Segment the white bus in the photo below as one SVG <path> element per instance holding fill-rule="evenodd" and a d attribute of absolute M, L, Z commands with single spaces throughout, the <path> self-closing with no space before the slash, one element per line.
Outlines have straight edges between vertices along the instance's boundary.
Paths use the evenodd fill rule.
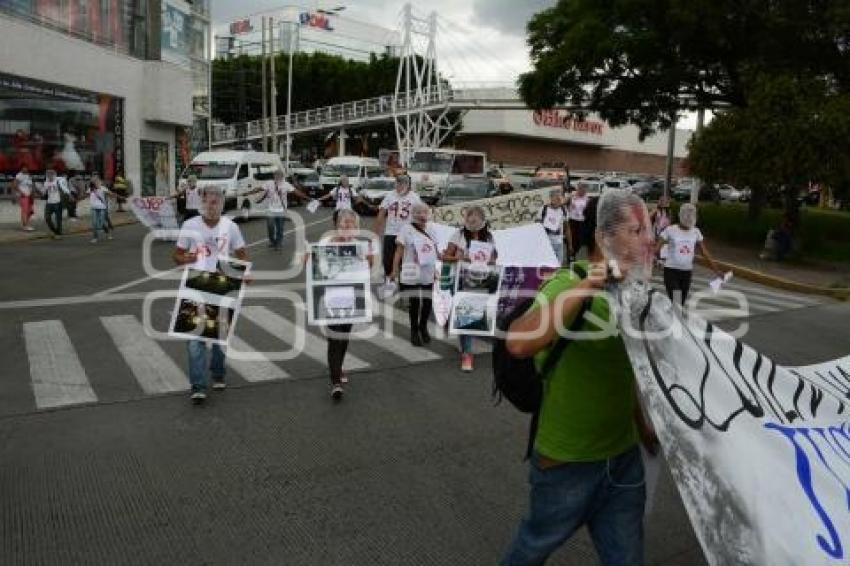
<path fill-rule="evenodd" d="M 477 175 L 485 175 L 487 170 L 487 159 L 485 153 L 479 152 L 446 148 L 422 148 L 414 151 L 408 166 L 408 171 L 411 178 L 412 187 L 426 203 L 436 204 L 452 176 Z"/>

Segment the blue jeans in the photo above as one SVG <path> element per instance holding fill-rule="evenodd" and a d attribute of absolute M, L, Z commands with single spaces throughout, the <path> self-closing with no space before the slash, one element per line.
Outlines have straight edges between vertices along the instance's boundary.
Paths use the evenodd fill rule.
<path fill-rule="evenodd" d="M 559 265 L 563 265 L 564 261 L 564 243 L 561 236 L 555 237 L 550 237 L 550 242 L 552 246 L 555 255 L 558 261 Z"/>
<path fill-rule="evenodd" d="M 281 247 L 283 238 L 284 224 L 285 216 L 267 216 L 267 227 L 268 237 L 271 245 L 277 248 Z"/>
<path fill-rule="evenodd" d="M 640 566 L 644 562 L 643 539 L 643 519 L 645 499 L 644 471 L 639 449 L 636 445 L 618 456 L 601 461 L 568 463 L 545 469 L 540 468 L 540 456 L 536 453 L 532 456 L 530 476 L 531 491 L 529 516 L 523 521 L 515 538 L 502 562 L 503 566 L 540 565 L 580 527 L 587 524 L 595 548 L 603 566 Z"/>
<path fill-rule="evenodd" d="M 198 390 L 206 390 L 208 381 L 207 378 L 207 343 L 200 340 L 194 340 L 187 343 L 189 358 L 189 379 L 193 391 Z M 224 377 L 225 371 L 224 365 L 225 355 L 221 347 L 215 343 L 210 346 L 212 351 L 209 366 L 210 373 L 215 377 Z"/>
<path fill-rule="evenodd" d="M 468 353 L 472 353 L 472 345 L 473 337 L 470 335 L 460 335 L 459 338 L 460 339 L 461 353 L 465 354 Z"/>
<path fill-rule="evenodd" d="M 98 239 L 99 231 L 104 230 L 106 218 L 106 209 L 96 209 L 92 208 L 91 211 L 91 218 L 93 234 L 94 239 Z"/>

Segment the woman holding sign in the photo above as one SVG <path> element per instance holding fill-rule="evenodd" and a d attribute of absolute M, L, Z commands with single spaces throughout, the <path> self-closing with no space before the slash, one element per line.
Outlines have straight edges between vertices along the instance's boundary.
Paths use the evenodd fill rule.
<path fill-rule="evenodd" d="M 415 347 L 430 343 L 430 337 L 427 327 L 432 308 L 432 288 L 436 275 L 436 263 L 439 257 L 437 235 L 427 226 L 430 210 L 424 203 L 418 202 L 412 206 L 412 222 L 402 227 L 396 239 L 396 247 L 390 279 L 400 283 L 401 291 L 409 296 L 409 317 L 411 332 L 411 342 Z"/>
<path fill-rule="evenodd" d="M 679 208 L 679 223 L 667 227 L 661 232 L 657 245 L 656 254 L 665 244 L 667 248 L 667 256 L 664 261 L 664 284 L 670 300 L 674 302 L 674 295 L 676 291 L 681 292 L 681 305 L 685 305 L 691 284 L 695 252 L 698 247 L 702 256 L 706 258 L 714 272 L 720 277 L 722 276 L 713 259 L 709 254 L 704 242 L 703 233 L 696 227 L 697 213 L 696 206 L 690 203 L 686 203 Z"/>
<path fill-rule="evenodd" d="M 442 260 L 447 263 L 468 262 L 475 264 L 493 265 L 496 261 L 497 255 L 494 238 L 488 227 L 484 210 L 478 206 L 473 206 L 466 210 L 464 220 L 464 227 L 458 230 L 450 239 Z M 461 372 L 473 372 L 472 335 L 459 335 L 461 350 Z"/>

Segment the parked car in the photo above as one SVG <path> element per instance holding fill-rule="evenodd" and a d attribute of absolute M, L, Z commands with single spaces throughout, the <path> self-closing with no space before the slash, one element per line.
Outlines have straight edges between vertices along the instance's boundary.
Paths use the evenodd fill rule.
<path fill-rule="evenodd" d="M 746 187 L 741 190 L 741 194 L 739 198 L 740 203 L 741 202 L 748 202 L 751 200 L 752 196 L 752 192 L 750 188 Z"/>
<path fill-rule="evenodd" d="M 510 178 L 505 171 L 499 168 L 490 168 L 485 176 L 493 181 L 494 185 L 499 189 L 500 194 L 507 194 L 513 192 L 513 186 Z"/>
<path fill-rule="evenodd" d="M 631 183 L 627 179 L 619 177 L 609 177 L 602 180 L 603 186 L 603 193 L 606 188 L 610 188 L 626 190 L 631 190 Z"/>
<path fill-rule="evenodd" d="M 450 180 L 440 198 L 439 205 L 443 206 L 492 197 L 499 195 L 499 190 L 491 179 L 489 179 L 485 176 L 469 176 Z"/>
<path fill-rule="evenodd" d="M 355 205 L 355 210 L 362 215 L 371 215 L 376 214 L 376 210 L 371 207 L 377 207 L 382 201 L 387 194 L 395 189 L 395 178 L 383 176 L 385 177 L 377 177 L 368 179 L 365 186 L 359 193 L 362 198 L 369 206 L 364 206 L 359 203 Z"/>
<path fill-rule="evenodd" d="M 641 180 L 632 185 L 632 192 L 641 197 L 644 201 L 649 202 L 657 201 L 663 195 L 664 189 L 664 180 Z"/>
<path fill-rule="evenodd" d="M 584 186 L 588 195 L 593 196 L 599 196 L 603 193 L 605 186 L 601 180 L 582 179 L 576 183 L 576 188 L 580 184 Z"/>
<path fill-rule="evenodd" d="M 740 201 L 742 192 L 731 185 L 727 184 L 720 184 L 715 186 L 718 190 L 721 199 L 725 201 L 734 202 Z"/>

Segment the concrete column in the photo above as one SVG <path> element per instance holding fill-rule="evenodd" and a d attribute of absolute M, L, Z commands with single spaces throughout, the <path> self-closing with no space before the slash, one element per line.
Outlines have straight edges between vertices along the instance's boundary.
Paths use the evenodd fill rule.
<path fill-rule="evenodd" d="M 340 128 L 338 136 L 338 156 L 342 156 L 346 155 L 345 150 L 345 141 L 348 136 L 347 135 L 344 128 Z"/>

